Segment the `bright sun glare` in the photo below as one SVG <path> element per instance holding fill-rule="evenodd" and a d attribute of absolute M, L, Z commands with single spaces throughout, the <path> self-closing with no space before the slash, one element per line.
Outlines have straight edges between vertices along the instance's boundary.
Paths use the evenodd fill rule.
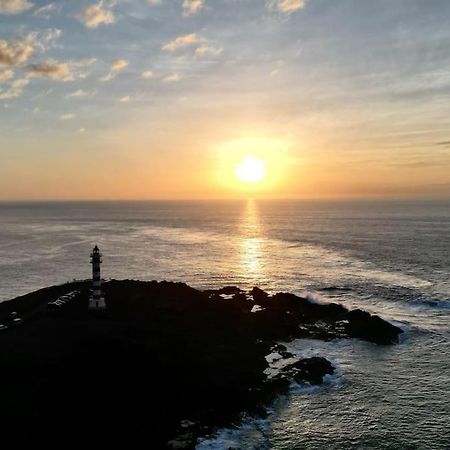
<path fill-rule="evenodd" d="M 265 177 L 266 173 L 265 161 L 258 159 L 250 155 L 246 155 L 242 160 L 236 167 L 235 173 L 238 178 L 242 181 L 248 183 L 256 183 L 260 181 Z"/>

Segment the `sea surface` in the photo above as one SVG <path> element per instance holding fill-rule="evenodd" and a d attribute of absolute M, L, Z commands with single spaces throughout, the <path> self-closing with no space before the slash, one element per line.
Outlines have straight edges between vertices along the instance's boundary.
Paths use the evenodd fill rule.
<path fill-rule="evenodd" d="M 276 401 L 267 420 L 247 418 L 241 426 L 223 430 L 199 443 L 199 450 L 229 448 L 262 449 L 450 449 L 450 201 L 247 201 L 197 202 L 0 203 L 0 302 L 42 287 L 90 277 L 89 252 L 98 243 L 103 253 L 102 276 L 107 279 L 180 280 L 199 288 L 237 285 L 245 289 L 256 285 L 271 292 L 286 291 L 309 296 L 314 300 L 339 302 L 350 307 L 360 307 L 395 323 L 405 331 L 399 345 L 384 347 L 357 340 L 339 340 L 327 343 L 301 339 L 290 344 L 290 349 L 299 356 L 320 355 L 333 361 L 338 370 L 320 389 L 293 385 L 290 393 Z"/>

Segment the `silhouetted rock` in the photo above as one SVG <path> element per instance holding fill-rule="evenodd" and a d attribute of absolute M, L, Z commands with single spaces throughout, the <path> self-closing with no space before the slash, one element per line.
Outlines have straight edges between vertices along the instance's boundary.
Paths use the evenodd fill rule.
<path fill-rule="evenodd" d="M 264 291 L 261 289 L 257 287 L 253 287 L 253 288 L 250 292 L 251 295 L 256 303 L 262 302 L 267 299 L 269 295 Z"/>
<path fill-rule="evenodd" d="M 312 385 L 322 385 L 323 379 L 326 375 L 330 375 L 334 373 L 334 368 L 328 360 L 322 357 L 312 357 L 310 358 L 302 359 L 291 365 L 287 369 L 289 374 L 292 374 L 293 377 L 297 382 L 302 383 L 306 382 Z"/>
<path fill-rule="evenodd" d="M 290 376 L 301 382 L 320 384 L 325 375 L 334 372 L 331 364 L 323 358 L 311 358 L 294 363 L 279 377 L 269 380 L 264 373 L 268 366 L 265 357 L 275 350 L 285 359 L 293 356 L 276 341 L 305 337 L 327 340 L 352 336 L 383 344 L 393 342 L 401 331 L 378 317 L 358 310 L 350 312 L 341 305 L 313 303 L 291 294 L 282 293 L 271 296 L 255 287 L 249 295 L 235 286 L 201 292 L 182 283 L 125 281 L 113 281 L 103 284 L 108 310 L 98 315 L 90 314 L 87 309 L 89 282 L 80 282 L 46 288 L 0 305 L 0 324 L 14 310 L 24 318 L 23 326 L 2 331 L 0 335 L 0 380 L 4 388 L 0 400 L 0 424 L 10 432 L 2 434 L 2 444 L 6 449 L 52 448 L 78 449 L 90 446 L 136 448 L 147 445 L 151 448 L 165 448 L 167 442 L 183 435 L 193 445 L 197 436 L 236 420 L 244 410 L 252 414 L 264 414 L 264 405 L 281 391 L 288 389 Z M 80 291 L 66 307 L 56 310 L 47 309 L 46 304 L 74 289 Z M 255 303 L 262 307 L 251 313 Z"/>
<path fill-rule="evenodd" d="M 375 315 L 371 315 L 367 312 L 358 309 L 348 312 L 347 317 L 348 323 L 346 328 L 349 336 L 363 339 L 380 344 L 390 344 L 396 342 L 400 333 L 402 333 L 402 330 L 386 321 Z"/>

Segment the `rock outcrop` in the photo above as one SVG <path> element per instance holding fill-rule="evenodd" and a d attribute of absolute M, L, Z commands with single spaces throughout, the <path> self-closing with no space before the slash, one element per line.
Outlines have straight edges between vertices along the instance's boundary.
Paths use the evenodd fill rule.
<path fill-rule="evenodd" d="M 267 368 L 266 356 L 277 347 L 282 358 L 292 358 L 276 341 L 305 337 L 324 339 L 357 337 L 381 344 L 393 343 L 401 331 L 378 317 L 361 311 L 350 311 L 338 304 L 320 305 L 288 293 L 270 295 L 255 287 L 249 294 L 235 287 L 201 292 L 182 283 L 123 281 L 111 281 L 103 285 L 108 310 L 101 316 L 89 314 L 87 307 L 89 283 L 77 283 L 47 288 L 0 305 L 0 323 L 15 310 L 25 319 L 20 327 L 8 329 L 0 333 L 0 380 L 4 388 L 0 400 L 0 423 L 7 432 L 1 435 L 5 449 L 52 448 L 78 449 L 92 446 L 134 448 L 163 448 L 180 433 L 190 436 L 187 446 L 192 446 L 197 436 L 236 420 L 244 410 L 252 414 L 264 414 L 264 405 L 281 391 L 287 389 L 292 378 L 303 383 L 320 384 L 326 374 L 334 373 L 332 365 L 325 358 L 311 358 L 298 361 L 287 367 L 282 376 L 269 381 L 264 373 Z M 79 293 L 61 308 L 49 309 L 45 305 L 75 288 Z M 196 424 L 186 431 L 186 423 Z"/>

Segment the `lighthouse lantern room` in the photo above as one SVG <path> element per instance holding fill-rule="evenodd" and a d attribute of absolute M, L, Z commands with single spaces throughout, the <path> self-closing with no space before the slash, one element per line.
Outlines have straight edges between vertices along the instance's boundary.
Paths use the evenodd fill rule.
<path fill-rule="evenodd" d="M 105 301 L 101 289 L 101 273 L 100 268 L 102 261 L 102 255 L 97 245 L 96 245 L 93 250 L 90 256 L 91 260 L 93 274 L 92 279 L 92 294 L 89 299 L 89 310 L 102 310 L 106 308 Z"/>

